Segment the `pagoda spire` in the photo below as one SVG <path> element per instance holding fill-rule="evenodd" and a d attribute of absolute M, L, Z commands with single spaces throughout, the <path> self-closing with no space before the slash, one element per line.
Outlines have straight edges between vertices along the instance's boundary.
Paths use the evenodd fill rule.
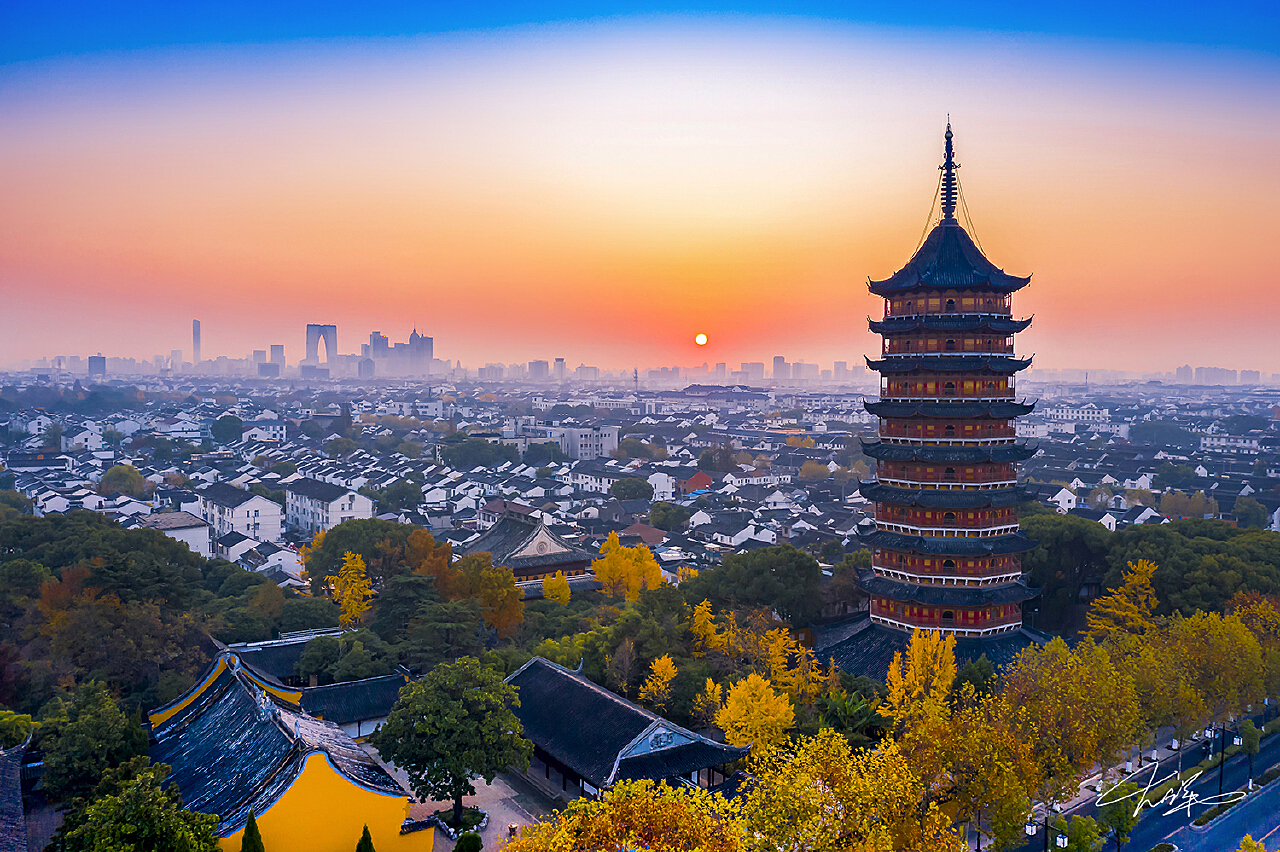
<path fill-rule="evenodd" d="M 945 163 L 939 167 L 943 174 L 941 190 L 943 220 L 954 220 L 958 190 L 956 171 L 958 164 L 954 162 L 953 137 L 951 126 L 948 119 L 945 135 Z"/>

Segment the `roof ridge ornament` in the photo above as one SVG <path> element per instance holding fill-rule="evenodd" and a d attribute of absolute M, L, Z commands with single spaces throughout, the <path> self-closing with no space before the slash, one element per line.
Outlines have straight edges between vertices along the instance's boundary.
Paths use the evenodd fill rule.
<path fill-rule="evenodd" d="M 943 172 L 941 193 L 943 220 L 954 220 L 958 191 L 956 171 L 960 164 L 954 163 L 953 134 L 948 115 L 948 119 L 945 135 L 945 162 L 938 168 Z"/>

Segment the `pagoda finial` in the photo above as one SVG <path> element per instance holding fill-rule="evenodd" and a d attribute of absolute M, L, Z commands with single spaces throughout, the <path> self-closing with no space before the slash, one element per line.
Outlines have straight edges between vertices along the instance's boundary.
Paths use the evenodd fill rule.
<path fill-rule="evenodd" d="M 943 220 L 950 220 L 954 218 L 958 193 L 956 173 L 958 166 L 954 161 L 953 135 L 948 115 L 948 120 L 945 135 L 945 162 L 940 168 L 943 173 L 941 192 Z"/>

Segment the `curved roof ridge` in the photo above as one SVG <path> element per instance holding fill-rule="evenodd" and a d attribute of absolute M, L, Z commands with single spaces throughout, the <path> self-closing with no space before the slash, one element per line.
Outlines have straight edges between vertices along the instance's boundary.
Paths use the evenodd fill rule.
<path fill-rule="evenodd" d="M 1019 277 L 1005 272 L 989 260 L 960 224 L 955 219 L 946 219 L 936 225 L 925 240 L 904 266 L 886 279 L 868 281 L 870 291 L 882 296 L 919 287 L 934 289 L 973 289 L 985 287 L 1004 292 L 1012 292 L 1027 285 L 1031 276 Z"/>

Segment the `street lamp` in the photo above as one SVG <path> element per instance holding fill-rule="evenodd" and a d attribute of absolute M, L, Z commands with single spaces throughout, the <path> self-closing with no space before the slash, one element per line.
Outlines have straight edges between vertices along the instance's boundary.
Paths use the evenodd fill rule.
<path fill-rule="evenodd" d="M 1058 831 L 1054 841 L 1054 845 L 1059 848 L 1067 848 L 1069 841 L 1067 834 L 1057 829 L 1053 829 Z M 1038 830 L 1038 827 L 1034 819 L 1028 819 L 1024 826 L 1025 834 L 1029 837 L 1034 837 Z M 1048 852 L 1049 844 L 1049 835 L 1051 827 L 1048 821 L 1048 813 L 1046 812 L 1043 823 L 1045 833 L 1044 846 L 1045 852 Z"/>

